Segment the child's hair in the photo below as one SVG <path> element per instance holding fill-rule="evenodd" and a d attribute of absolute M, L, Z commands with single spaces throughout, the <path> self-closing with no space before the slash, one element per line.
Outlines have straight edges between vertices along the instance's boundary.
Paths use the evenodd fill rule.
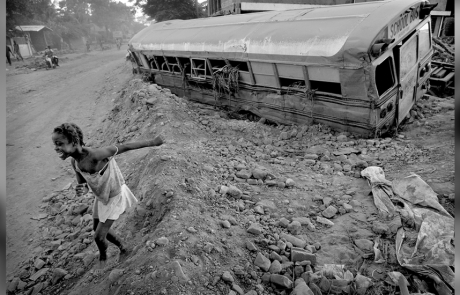
<path fill-rule="evenodd" d="M 83 141 L 83 134 L 81 129 L 76 124 L 72 123 L 64 123 L 54 128 L 53 133 L 58 133 L 63 135 L 67 138 L 70 143 L 75 143 L 84 146 L 85 144 Z"/>

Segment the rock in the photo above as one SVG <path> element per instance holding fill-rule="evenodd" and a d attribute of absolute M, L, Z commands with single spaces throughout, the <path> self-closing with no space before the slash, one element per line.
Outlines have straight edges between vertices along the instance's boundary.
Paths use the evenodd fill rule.
<path fill-rule="evenodd" d="M 234 283 L 232 285 L 232 290 L 236 291 L 239 295 L 244 295 L 244 292 L 242 288 L 238 285 Z"/>
<path fill-rule="evenodd" d="M 259 252 L 254 262 L 254 265 L 258 267 L 266 272 L 268 271 L 271 265 L 271 263 L 269 259 L 265 257 L 262 253 Z"/>
<path fill-rule="evenodd" d="M 316 263 L 316 255 L 311 253 L 309 253 L 306 251 L 296 249 L 292 249 L 291 252 L 291 261 L 294 262 L 310 261 L 312 265 L 315 265 Z"/>
<path fill-rule="evenodd" d="M 263 281 L 261 282 L 267 283 L 271 282 L 270 281 L 271 274 L 269 273 L 264 273 L 262 276 L 261 280 Z"/>
<path fill-rule="evenodd" d="M 367 239 L 358 239 L 354 241 L 357 247 L 362 250 L 366 252 L 370 252 L 373 251 L 373 247 L 374 243 L 371 241 Z"/>
<path fill-rule="evenodd" d="M 222 275 L 222 279 L 223 281 L 228 283 L 232 283 L 234 282 L 234 278 L 233 277 L 229 271 L 224 271 Z"/>
<path fill-rule="evenodd" d="M 309 286 L 312 291 L 314 295 L 322 295 L 321 288 L 320 290 L 319 286 L 312 282 L 311 283 L 310 281 Z"/>
<path fill-rule="evenodd" d="M 360 202 L 356 200 L 352 200 L 348 203 L 354 208 L 361 207 L 361 202 Z"/>
<path fill-rule="evenodd" d="M 246 241 L 246 248 L 250 251 L 256 251 L 258 250 L 256 246 L 250 241 Z"/>
<path fill-rule="evenodd" d="M 273 201 L 264 199 L 260 201 L 259 201 L 254 205 L 259 206 L 261 206 L 263 208 L 267 208 L 272 210 L 276 210 L 277 208 L 277 207 Z M 263 197 L 265 197 L 264 195 Z"/>
<path fill-rule="evenodd" d="M 288 234 L 282 233 L 280 234 L 280 238 L 284 239 L 289 242 L 293 245 L 297 247 L 303 248 L 306 246 L 307 242 L 303 240 Z"/>
<path fill-rule="evenodd" d="M 83 215 L 88 210 L 89 206 L 84 204 L 80 204 L 80 205 L 74 208 L 73 213 L 79 215 Z"/>
<path fill-rule="evenodd" d="M 289 138 L 289 134 L 286 132 L 281 132 L 280 136 L 280 140 L 287 140 Z"/>
<path fill-rule="evenodd" d="M 334 224 L 333 222 L 325 218 L 318 216 L 316 221 L 319 223 L 320 223 L 326 226 L 333 226 Z"/>
<path fill-rule="evenodd" d="M 162 237 L 158 238 L 155 242 L 155 244 L 161 246 L 165 246 L 165 245 L 169 244 L 169 239 L 165 237 Z"/>
<path fill-rule="evenodd" d="M 385 224 L 378 221 L 374 221 L 372 227 L 372 231 L 375 233 L 379 235 L 386 234 L 390 232 L 389 226 Z"/>
<path fill-rule="evenodd" d="M 292 234 L 296 235 L 300 233 L 301 225 L 299 221 L 295 221 L 291 222 L 288 226 L 288 231 Z"/>
<path fill-rule="evenodd" d="M 252 176 L 252 172 L 247 170 L 240 170 L 242 171 L 238 171 L 234 174 L 238 177 L 244 179 L 248 179 Z"/>
<path fill-rule="evenodd" d="M 46 263 L 42 260 L 38 258 L 37 258 L 34 263 L 35 268 L 38 270 L 42 268 L 45 264 Z"/>
<path fill-rule="evenodd" d="M 256 223 L 252 223 L 247 230 L 247 232 L 257 235 L 261 234 L 263 231 L 263 230 L 260 224 Z"/>
<path fill-rule="evenodd" d="M 254 208 L 254 212 L 258 214 L 263 215 L 265 213 L 262 207 L 260 206 L 255 206 Z"/>
<path fill-rule="evenodd" d="M 114 269 L 110 272 L 109 276 L 109 280 L 112 284 L 113 283 L 119 280 L 120 278 L 124 273 L 124 269 Z"/>
<path fill-rule="evenodd" d="M 220 222 L 222 227 L 224 228 L 228 228 L 227 229 L 231 227 L 231 225 L 229 221 L 228 220 L 224 220 Z"/>
<path fill-rule="evenodd" d="M 347 213 L 351 212 L 353 209 L 354 208 L 350 205 L 346 203 L 345 203 L 342 205 L 343 207 Z"/>
<path fill-rule="evenodd" d="M 295 181 L 290 178 L 287 178 L 285 182 L 286 187 L 291 187 L 295 186 Z"/>
<path fill-rule="evenodd" d="M 259 179 L 264 180 L 266 177 L 268 173 L 269 172 L 263 169 L 257 168 L 252 171 L 252 175 L 255 179 Z"/>
<path fill-rule="evenodd" d="M 14 292 L 17 288 L 19 284 L 20 279 L 18 277 L 14 277 L 12 281 L 8 284 L 7 290 L 10 292 Z"/>
<path fill-rule="evenodd" d="M 39 278 L 45 274 L 49 269 L 50 268 L 43 268 L 41 269 L 32 275 L 29 279 L 33 281 L 37 280 Z"/>
<path fill-rule="evenodd" d="M 324 205 L 327 207 L 330 206 L 331 202 L 332 204 L 333 199 L 330 197 L 324 197 L 322 200 Z"/>
<path fill-rule="evenodd" d="M 273 251 L 270 254 L 269 258 L 272 260 L 276 260 L 280 262 L 282 262 L 283 258 L 282 260 L 282 256 L 280 256 L 277 252 Z"/>
<path fill-rule="evenodd" d="M 193 233 L 197 233 L 197 230 L 193 227 L 188 227 L 187 230 L 188 232 Z"/>
<path fill-rule="evenodd" d="M 341 135 L 337 136 L 336 140 L 339 142 L 343 142 L 347 141 L 347 136 L 345 135 Z"/>
<path fill-rule="evenodd" d="M 276 274 L 272 274 L 270 277 L 270 282 L 271 282 L 277 286 L 283 288 L 288 289 L 292 288 L 293 283 L 290 279 L 283 275 Z"/>
<path fill-rule="evenodd" d="M 301 282 L 299 282 L 290 294 L 291 295 L 315 295 L 311 289 L 307 286 L 306 282 L 302 279 L 301 280 L 300 278 Z M 297 280 L 296 281 L 297 283 Z"/>
<path fill-rule="evenodd" d="M 69 273 L 65 270 L 61 268 L 55 268 L 53 272 L 52 283 L 51 281 L 52 285 L 54 285 L 65 276 Z"/>
<path fill-rule="evenodd" d="M 233 197 L 237 199 L 241 198 L 242 194 L 243 194 L 241 190 L 236 187 L 237 186 L 230 185 L 228 190 L 227 193 L 228 194 Z"/>
<path fill-rule="evenodd" d="M 276 260 L 274 260 L 271 264 L 269 269 L 268 272 L 275 274 L 277 274 L 281 272 L 282 268 L 280 261 Z"/>
<path fill-rule="evenodd" d="M 316 160 L 320 157 L 316 154 L 305 154 L 304 157 L 304 159 L 309 160 Z"/>
<path fill-rule="evenodd" d="M 92 261 L 97 257 L 94 254 L 90 253 L 86 255 L 83 259 L 83 263 L 86 267 L 87 266 L 92 263 Z"/>
<path fill-rule="evenodd" d="M 223 195 L 227 194 L 227 193 L 229 189 L 229 187 L 222 185 L 220 188 L 219 193 Z"/>
<path fill-rule="evenodd" d="M 71 220 L 71 224 L 74 226 L 77 226 L 79 223 L 80 225 L 81 217 L 82 216 L 77 216 Z"/>
<path fill-rule="evenodd" d="M 363 276 L 362 275 L 358 273 L 355 278 L 356 288 L 356 289 L 358 292 L 358 294 L 365 294 L 366 290 L 371 286 L 373 285 L 372 281 L 370 278 Z"/>
<path fill-rule="evenodd" d="M 290 222 L 289 221 L 289 220 L 283 217 L 279 220 L 279 225 L 284 228 L 287 228 Z"/>
<path fill-rule="evenodd" d="M 168 268 L 172 270 L 174 274 L 179 280 L 181 282 L 185 282 L 189 281 L 189 279 L 184 273 L 179 261 L 175 260 L 168 265 Z"/>
<path fill-rule="evenodd" d="M 320 288 L 322 292 L 329 293 L 331 288 L 331 281 L 326 278 L 327 277 L 322 276 L 319 284 L 319 288 Z"/>
<path fill-rule="evenodd" d="M 268 186 L 274 186 L 278 184 L 279 183 L 275 180 L 265 180 L 264 183 Z"/>
<path fill-rule="evenodd" d="M 36 284 L 31 291 L 31 295 L 35 295 L 39 294 L 42 289 L 43 289 L 44 285 L 44 284 L 45 283 L 41 282 L 37 284 Z"/>
<path fill-rule="evenodd" d="M 325 209 L 322 213 L 323 216 L 327 218 L 331 218 L 335 216 L 337 214 L 338 210 L 333 206 L 331 205 Z"/>

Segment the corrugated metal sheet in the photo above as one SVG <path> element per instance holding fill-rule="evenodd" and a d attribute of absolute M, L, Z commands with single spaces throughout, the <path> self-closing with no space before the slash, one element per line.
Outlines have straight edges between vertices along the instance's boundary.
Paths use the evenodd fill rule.
<path fill-rule="evenodd" d="M 313 56 L 328 57 L 336 55 L 345 50 L 351 49 L 355 52 L 366 52 L 377 34 L 395 17 L 408 7 L 421 1 L 417 0 L 389 0 L 335 6 L 244 14 L 188 20 L 179 20 L 167 21 L 153 24 L 135 35 L 130 42 L 134 48 L 139 50 L 194 51 L 257 54 L 273 54 L 293 56 Z"/>
<path fill-rule="evenodd" d="M 51 29 L 45 26 L 39 25 L 25 25 L 23 26 L 16 26 L 16 29 L 24 31 L 36 31 L 36 32 L 40 31 L 44 29 L 47 30 L 52 31 Z"/>

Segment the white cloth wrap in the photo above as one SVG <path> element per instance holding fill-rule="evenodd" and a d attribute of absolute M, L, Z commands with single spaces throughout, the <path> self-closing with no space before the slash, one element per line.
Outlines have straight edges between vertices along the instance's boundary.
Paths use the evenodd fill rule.
<path fill-rule="evenodd" d="M 100 222 L 104 222 L 108 219 L 113 220 L 117 220 L 122 213 L 128 208 L 138 201 L 126 184 L 123 184 L 121 188 L 121 193 L 109 199 L 109 201 L 106 206 L 95 197 L 93 208 L 93 218 L 97 218 Z"/>

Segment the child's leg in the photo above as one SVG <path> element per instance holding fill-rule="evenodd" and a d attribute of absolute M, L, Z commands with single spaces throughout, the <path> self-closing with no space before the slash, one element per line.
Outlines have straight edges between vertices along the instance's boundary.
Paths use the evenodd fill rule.
<path fill-rule="evenodd" d="M 126 251 L 126 248 L 123 243 L 121 239 L 117 236 L 113 230 L 109 226 L 109 230 L 107 232 L 105 237 L 107 240 L 108 241 L 112 243 L 118 247 L 122 253 Z M 95 232 L 96 233 L 97 229 L 100 222 L 99 219 L 95 219 L 97 218 L 93 219 L 93 229 Z M 114 220 L 109 220 L 107 220 L 106 223 L 109 221 L 113 224 Z M 96 236 L 96 234 L 95 233 L 95 238 Z"/>
<path fill-rule="evenodd" d="M 100 255 L 99 259 L 101 262 L 105 262 L 107 258 L 107 254 L 106 251 L 108 246 L 106 241 L 106 237 L 114 220 L 106 220 L 106 222 L 99 222 L 99 220 L 98 219 L 94 219 L 93 229 L 95 229 L 95 233 L 94 238 L 96 244 L 99 250 Z"/>

